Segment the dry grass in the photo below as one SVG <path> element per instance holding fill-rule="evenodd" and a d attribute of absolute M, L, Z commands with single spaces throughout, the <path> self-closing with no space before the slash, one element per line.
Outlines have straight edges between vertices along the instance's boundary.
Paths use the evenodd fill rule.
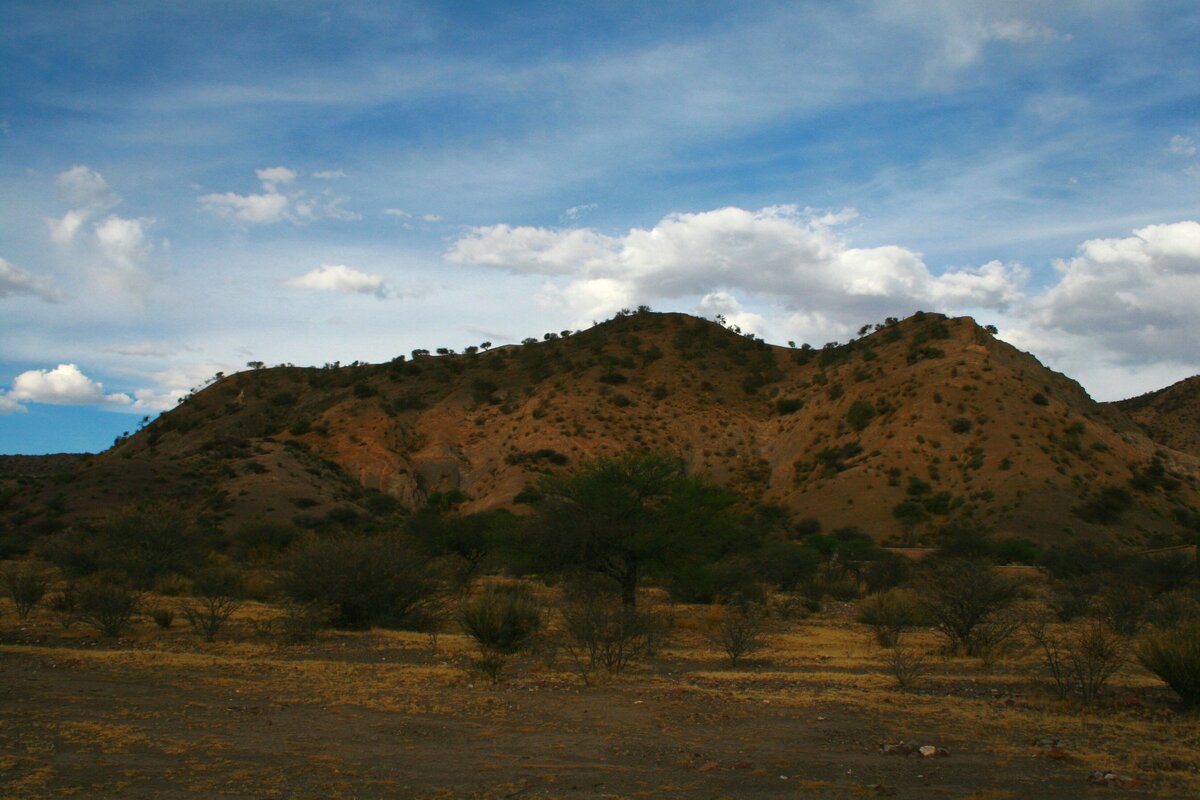
<path fill-rule="evenodd" d="M 369 713 L 414 720 L 456 719 L 472 726 L 475 741 L 499 748 L 513 735 L 545 740 L 544 752 L 570 751 L 571 729 L 545 722 L 539 705 L 600 691 L 613 708 L 653 707 L 662 717 L 662 738 L 686 750 L 697 747 L 678 715 L 702 725 L 762 717 L 762 738 L 777 735 L 771 726 L 790 718 L 856 727 L 859 745 L 929 736 L 953 750 L 987 754 L 998 775 L 1039 755 L 1038 738 L 1055 737 L 1066 755 L 1060 766 L 1081 774 L 1100 769 L 1147 778 L 1150 790 L 1164 797 L 1200 795 L 1200 777 L 1186 768 L 1200 763 L 1200 718 L 1178 712 L 1161 682 L 1133 663 L 1118 673 L 1096 705 L 1056 698 L 1032 648 L 985 667 L 977 659 L 930 657 L 926 679 L 909 693 L 897 690 L 886 668 L 887 651 L 876 645 L 870 627 L 853 622 L 853 607 L 840 606 L 801 622 L 773 622 L 761 649 L 735 670 L 706 634 L 714 614 L 706 607 L 677 606 L 668 610 L 675 627 L 661 651 L 597 689 L 583 688 L 571 663 L 549 651 L 515 658 L 506 684 L 493 689 L 473 678 L 468 666 L 475 650 L 466 636 L 446 631 L 432 654 L 426 634 L 385 631 L 326 633 L 312 645 L 285 645 L 257 634 L 254 622 L 272 618 L 280 609 L 249 602 L 234 615 L 226 638 L 210 644 L 184 629 L 162 630 L 140 619 L 124 642 L 98 645 L 86 632 L 62 629 L 47 609 L 36 609 L 20 634 L 8 630 L 0 652 L 37 670 L 102 681 L 105 694 L 117 700 L 98 712 L 89 695 L 46 691 L 43 706 L 17 720 L 0 711 L 0 796 L 50 796 L 44 789 L 97 791 L 65 776 L 55 754 L 65 747 L 85 760 L 148 750 L 181 758 L 169 786 L 205 793 L 230 781 L 257 786 L 263 797 L 299 779 L 296 775 L 246 763 L 231 721 L 250 715 L 282 714 L 288 708 L 311 708 L 336 717 Z M 362 765 L 297 735 L 290 754 L 308 759 L 311 784 L 336 796 L 355 781 L 376 781 L 383 796 L 404 796 L 403 781 L 394 786 Z M 195 697 L 191 703 L 121 711 L 123 693 L 148 686 L 165 696 Z M 905 644 L 935 654 L 940 640 L 931 630 L 905 634 Z M 617 736 L 625 723 L 618 717 L 594 719 L 587 727 L 598 735 Z M 1023 796 L 1009 787 L 987 788 L 984 781 L 972 798 Z M 663 769 L 698 769 L 694 756 L 665 758 Z M 495 786 L 513 777 L 513 763 L 494 761 Z M 528 760 L 554 773 L 557 757 Z M 214 717 L 211 731 L 187 720 Z M 152 778 L 136 774 L 122 779 L 137 786 Z M 115 791 L 116 783 L 100 781 L 104 793 Z"/>

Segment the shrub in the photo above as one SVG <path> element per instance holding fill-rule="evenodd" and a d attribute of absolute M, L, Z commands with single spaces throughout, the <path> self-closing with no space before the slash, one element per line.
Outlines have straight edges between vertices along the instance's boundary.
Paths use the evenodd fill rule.
<path fill-rule="evenodd" d="M 765 625 L 765 613 L 761 604 L 748 602 L 740 597 L 723 604 L 720 619 L 709 638 L 729 656 L 731 666 L 735 666 L 742 657 L 760 648 L 762 644 L 762 635 Z"/>
<path fill-rule="evenodd" d="M 786 415 L 794 413 L 802 409 L 804 405 L 804 400 L 797 398 L 780 398 L 776 403 L 776 412 L 781 415 Z"/>
<path fill-rule="evenodd" d="M 373 625 L 403 629 L 422 630 L 430 623 L 441 586 L 414 545 L 403 537 L 382 535 L 370 537 L 347 536 L 335 539 L 313 541 L 297 550 L 288 560 L 281 582 L 283 591 L 293 600 L 300 603 L 312 603 L 331 609 L 330 623 L 336 627 L 351 629 L 366 629 Z"/>
<path fill-rule="evenodd" d="M 320 632 L 328 623 L 329 614 L 326 609 L 313 604 L 288 603 L 285 607 L 285 612 L 281 620 L 281 636 L 286 643 L 296 644 L 310 642 L 316 639 Z"/>
<path fill-rule="evenodd" d="M 1091 618 L 1063 634 L 1053 634 L 1043 618 L 1029 624 L 1030 636 L 1041 652 L 1044 669 L 1053 681 L 1058 697 L 1064 697 L 1074 689 L 1080 690 L 1085 702 L 1090 703 L 1097 699 L 1108 680 L 1125 662 L 1127 653 L 1124 641 L 1100 618 Z"/>
<path fill-rule="evenodd" d="M 625 605 L 616 592 L 604 592 L 591 587 L 579 589 L 570 592 L 561 612 L 565 647 L 572 657 L 585 684 L 592 684 L 601 670 L 606 675 L 613 675 L 621 672 L 633 662 L 647 655 L 656 647 L 664 626 L 658 616 Z"/>
<path fill-rule="evenodd" d="M 1200 622 L 1192 621 L 1184 625 L 1170 629 L 1155 631 L 1145 636 L 1139 643 L 1135 652 L 1138 660 L 1143 666 L 1170 686 L 1180 697 L 1185 705 L 1190 707 L 1200 705 Z"/>
<path fill-rule="evenodd" d="M 201 597 L 196 603 L 186 605 L 183 610 L 184 616 L 195 632 L 203 636 L 205 642 L 213 642 L 221 629 L 236 609 L 241 605 L 239 601 L 227 595 L 219 594 Z"/>
<path fill-rule="evenodd" d="M 858 431 L 864 430 L 869 424 L 876 414 L 876 410 L 873 404 L 867 401 L 860 400 L 853 402 L 847 411 L 846 416 L 847 420 L 854 429 Z"/>
<path fill-rule="evenodd" d="M 126 630 L 141 607 L 141 596 L 126 585 L 122 576 L 110 573 L 98 573 L 81 584 L 78 603 L 81 618 L 96 628 L 101 635 L 110 638 L 117 638 Z"/>
<path fill-rule="evenodd" d="M 463 601 L 459 618 L 463 629 L 480 647 L 480 657 L 475 664 L 495 682 L 499 680 L 505 662 L 508 657 L 526 648 L 540 629 L 542 621 L 540 608 L 527 588 L 522 585 L 488 586 L 482 593 Z"/>
<path fill-rule="evenodd" d="M 893 588 L 864 598 L 859 607 L 858 621 L 873 628 L 878 643 L 883 647 L 894 647 L 899 640 L 901 634 L 905 628 L 921 625 L 927 621 L 920 599 L 912 590 Z"/>
<path fill-rule="evenodd" d="M 50 598 L 49 605 L 50 609 L 58 619 L 64 629 L 71 629 L 79 619 L 79 603 L 78 592 L 74 584 L 67 584 L 61 591 Z"/>
<path fill-rule="evenodd" d="M 893 678 L 897 687 L 903 690 L 914 688 L 928 674 L 928 658 L 926 654 L 908 645 L 902 644 L 898 637 L 894 646 L 890 648 L 885 658 L 885 669 Z"/>
<path fill-rule="evenodd" d="M 919 592 L 939 630 L 946 638 L 949 651 L 962 651 L 969 655 L 986 657 L 1016 631 L 1018 623 L 1015 617 L 1003 613 L 1017 598 L 1019 588 L 1016 583 L 998 574 L 988 562 L 981 559 L 950 558 L 935 562 L 921 578 Z"/>
<path fill-rule="evenodd" d="M 50 580 L 48 573 L 37 565 L 26 563 L 16 567 L 11 567 L 3 572 L 3 577 L 5 589 L 15 605 L 18 616 L 22 621 L 26 620 L 30 612 L 44 596 L 49 588 Z"/>
<path fill-rule="evenodd" d="M 163 608 L 156 608 L 151 611 L 151 617 L 155 623 L 159 628 L 166 629 L 170 628 L 174 620 L 175 614 L 171 609 Z"/>

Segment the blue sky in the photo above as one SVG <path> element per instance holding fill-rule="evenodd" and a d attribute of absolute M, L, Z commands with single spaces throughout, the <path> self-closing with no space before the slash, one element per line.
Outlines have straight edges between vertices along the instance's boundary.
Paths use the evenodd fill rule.
<path fill-rule="evenodd" d="M 256 362 L 384 361 L 412 349 L 506 341 L 585 325 L 632 304 L 728 318 L 774 342 L 844 340 L 862 324 L 923 309 L 973 315 L 1105 400 L 1131 396 L 1200 372 L 1200 7 L 1191 2 L 531 3 L 0 2 L 0 452 L 98 451 L 215 374 Z"/>

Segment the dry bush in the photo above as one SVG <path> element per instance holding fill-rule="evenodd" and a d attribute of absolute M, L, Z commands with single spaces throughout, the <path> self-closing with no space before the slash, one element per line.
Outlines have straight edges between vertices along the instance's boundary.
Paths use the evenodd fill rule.
<path fill-rule="evenodd" d="M 907 628 L 928 624 L 928 617 L 917 594 L 909 589 L 893 588 L 868 596 L 862 600 L 858 610 L 858 621 L 873 628 L 877 642 L 883 647 L 894 647 L 903 631 Z"/>
<path fill-rule="evenodd" d="M 109 573 L 98 573 L 81 583 L 78 597 L 79 617 L 94 626 L 101 635 L 110 638 L 117 638 L 126 630 L 141 607 L 141 596 L 125 584 L 122 576 Z"/>
<path fill-rule="evenodd" d="M 927 569 L 919 583 L 920 595 L 939 630 L 946 638 L 949 652 L 964 652 L 968 655 L 990 658 L 1019 630 L 1020 622 L 1016 615 L 1005 613 L 1017 599 L 1020 587 L 1014 581 L 997 573 L 990 563 L 981 559 L 952 558 L 935 562 Z"/>
<path fill-rule="evenodd" d="M 1184 704 L 1189 707 L 1200 705 L 1200 623 L 1194 620 L 1179 626 L 1151 632 L 1142 638 L 1136 649 L 1136 657 L 1143 666 L 1170 686 L 1181 698 Z"/>
<path fill-rule="evenodd" d="M 723 650 L 730 659 L 731 666 L 736 666 L 741 658 L 760 648 L 763 642 L 762 637 L 765 627 L 765 611 L 762 605 L 739 599 L 723 603 L 719 620 L 709 637 L 712 642 Z"/>
<path fill-rule="evenodd" d="M 198 601 L 183 607 L 183 613 L 190 626 L 208 642 L 213 642 L 230 617 L 240 607 L 241 602 L 227 595 L 210 595 L 198 599 Z"/>
<path fill-rule="evenodd" d="M 293 644 L 307 643 L 314 641 L 328 624 L 329 616 L 328 610 L 318 605 L 313 604 L 287 603 L 284 608 L 284 613 L 280 620 L 280 636 L 286 643 Z"/>
<path fill-rule="evenodd" d="M 569 593 L 561 610 L 563 642 L 585 684 L 591 685 L 602 675 L 610 676 L 621 672 L 632 663 L 648 655 L 657 645 L 665 628 L 664 622 L 657 614 L 625 605 L 619 596 L 596 590 L 578 590 Z"/>
<path fill-rule="evenodd" d="M 927 654 L 910 645 L 903 643 L 899 634 L 893 645 L 888 651 L 885 657 L 885 669 L 894 680 L 897 687 L 903 690 L 914 688 L 918 684 L 928 675 L 929 663 Z"/>
<path fill-rule="evenodd" d="M 1114 631 L 1109 622 L 1097 616 L 1073 625 L 1063 632 L 1053 633 L 1044 615 L 1026 622 L 1026 629 L 1041 654 L 1043 666 L 1053 683 L 1058 697 L 1065 697 L 1074 690 L 1078 690 L 1086 703 L 1094 702 L 1099 696 L 1107 682 L 1123 665 L 1127 659 L 1127 647 L 1124 639 Z"/>
<path fill-rule="evenodd" d="M 49 588 L 51 581 L 49 573 L 39 565 L 28 563 L 23 563 L 18 566 L 5 569 L 3 573 L 4 588 L 14 603 L 19 619 L 25 621 L 31 611 L 45 595 Z"/>
<path fill-rule="evenodd" d="M 488 586 L 478 595 L 465 599 L 461 605 L 459 619 L 463 630 L 477 643 L 481 652 L 475 665 L 495 682 L 499 681 L 505 663 L 508 657 L 526 648 L 542 627 L 541 609 L 527 587 L 519 584 Z"/>
<path fill-rule="evenodd" d="M 71 629 L 80 617 L 78 590 L 73 583 L 68 583 L 57 593 L 51 597 L 48 604 L 51 611 L 56 617 L 64 629 Z"/>

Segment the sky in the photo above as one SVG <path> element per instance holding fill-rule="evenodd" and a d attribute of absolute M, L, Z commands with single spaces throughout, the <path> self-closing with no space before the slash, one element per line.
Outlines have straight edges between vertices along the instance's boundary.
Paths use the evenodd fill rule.
<path fill-rule="evenodd" d="M 249 364 L 382 362 L 415 349 L 517 341 L 549 331 L 583 328 L 636 305 L 726 319 L 774 343 L 845 341 L 863 325 L 924 310 L 973 316 L 1105 401 L 1141 394 L 1200 372 L 1200 9 L 1196 2 L 936 2 L 409 2 L 0 2 L 0 453 L 97 452 L 213 378 Z"/>

